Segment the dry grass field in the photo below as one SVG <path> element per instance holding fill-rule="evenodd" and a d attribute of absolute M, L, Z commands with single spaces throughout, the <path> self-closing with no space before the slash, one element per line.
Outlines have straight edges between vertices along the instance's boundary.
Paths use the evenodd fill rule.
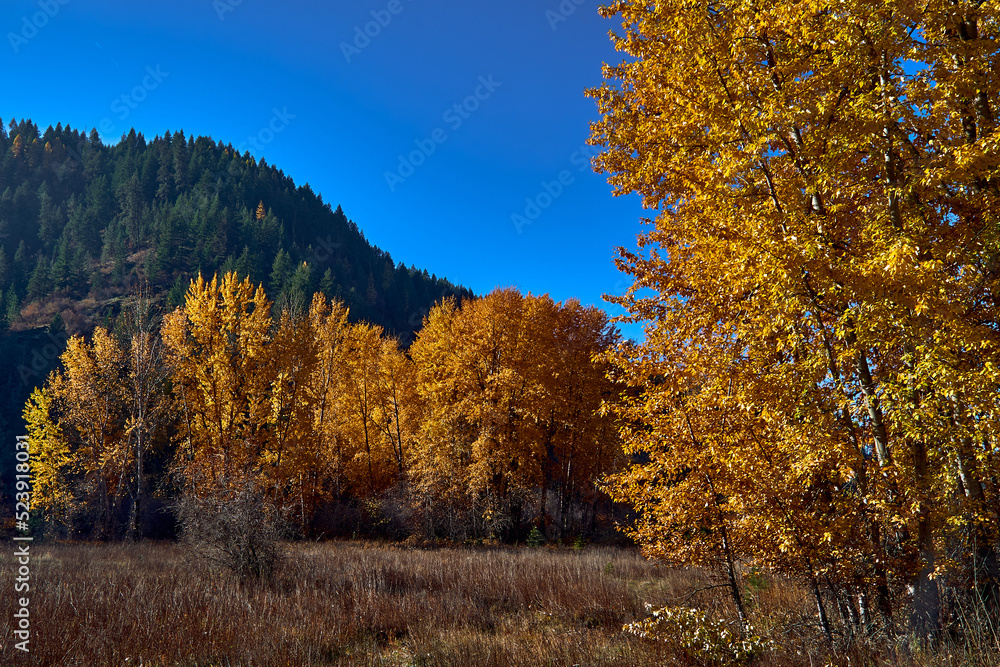
<path fill-rule="evenodd" d="M 3 594 L 0 663 L 7 665 L 157 666 L 382 665 L 460 666 L 577 665 L 625 666 L 698 664 L 698 659 L 673 646 L 623 633 L 622 624 L 646 617 L 645 605 L 683 604 L 704 609 L 714 618 L 735 618 L 723 588 L 691 593 L 714 582 L 699 573 L 658 567 L 631 550 L 590 546 L 582 551 L 544 548 L 458 548 L 412 549 L 376 543 L 337 542 L 287 545 L 285 562 L 273 582 L 243 587 L 226 574 L 188 561 L 182 548 L 172 543 L 128 545 L 39 544 L 32 547 L 30 612 L 31 636 L 29 655 L 13 649 L 10 623 L 15 605 L 13 590 Z M 759 631 L 777 647 L 754 660 L 759 665 L 997 665 L 1000 649 L 987 642 L 971 651 L 959 643 L 928 655 L 898 649 L 891 652 L 858 643 L 827 648 L 818 629 L 811 600 L 791 582 L 764 580 L 748 588 L 751 615 Z M 15 580 L 13 558 L 3 558 L 3 582 Z"/>

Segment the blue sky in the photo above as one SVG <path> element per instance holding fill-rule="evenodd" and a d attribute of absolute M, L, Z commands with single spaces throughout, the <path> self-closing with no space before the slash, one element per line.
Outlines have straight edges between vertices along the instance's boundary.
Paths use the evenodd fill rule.
<path fill-rule="evenodd" d="M 316 191 L 358 223 L 368 239 L 401 260 L 484 293 L 499 285 L 605 307 L 601 294 L 622 292 L 628 284 L 612 263 L 616 244 L 634 248 L 642 210 L 636 197 L 613 198 L 604 177 L 589 170 L 588 123 L 597 117 L 594 101 L 583 96 L 584 89 L 601 84 L 601 63 L 620 61 L 606 34 L 616 26 L 597 15 L 598 0 L 509 0 L 502 2 L 387 0 L 337 2 L 238 0 L 103 0 L 8 0 L 0 11 L 0 63 L 8 81 L 0 107 L 0 118 L 31 118 L 43 128 L 61 122 L 77 128 L 97 128 L 109 143 L 133 126 L 150 138 L 167 130 L 207 135 L 250 151 Z"/>

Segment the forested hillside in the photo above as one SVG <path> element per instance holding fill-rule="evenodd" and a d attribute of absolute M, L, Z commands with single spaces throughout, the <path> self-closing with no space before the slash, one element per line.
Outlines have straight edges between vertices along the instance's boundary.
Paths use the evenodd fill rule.
<path fill-rule="evenodd" d="M 95 131 L 87 135 L 60 124 L 43 132 L 30 119 L 0 123 L 0 437 L 0 452 L 7 452 L 15 433 L 22 433 L 21 409 L 32 388 L 42 383 L 62 349 L 68 334 L 87 333 L 116 316 L 121 301 L 140 281 L 149 283 L 152 299 L 164 312 L 180 305 L 192 277 L 232 271 L 264 285 L 278 308 L 289 303 L 304 309 L 317 290 L 346 304 L 352 321 L 367 320 L 408 343 L 430 307 L 445 296 L 471 297 L 471 292 L 425 271 L 395 263 L 388 253 L 370 244 L 354 222 L 306 185 L 298 186 L 279 169 L 208 137 L 186 137 L 183 132 L 165 132 L 149 141 L 133 130 L 114 146 L 103 145 Z"/>
<path fill-rule="evenodd" d="M 16 329 L 32 322 L 31 317 L 52 299 L 93 300 L 95 306 L 123 292 L 139 277 L 146 277 L 156 289 L 169 290 L 170 305 L 178 305 L 192 275 L 231 270 L 263 283 L 278 303 L 284 298 L 300 300 L 318 289 L 345 302 L 354 318 L 367 320 L 409 338 L 429 306 L 446 294 L 469 296 L 469 292 L 418 269 L 394 263 L 389 254 L 371 245 L 339 207 L 335 210 L 307 185 L 298 186 L 280 170 L 208 137 L 185 137 L 184 132 L 166 133 L 149 141 L 133 130 L 115 146 L 104 146 L 95 131 L 88 136 L 60 125 L 42 132 L 28 119 L 0 130 L 0 277 L 6 326 Z"/>

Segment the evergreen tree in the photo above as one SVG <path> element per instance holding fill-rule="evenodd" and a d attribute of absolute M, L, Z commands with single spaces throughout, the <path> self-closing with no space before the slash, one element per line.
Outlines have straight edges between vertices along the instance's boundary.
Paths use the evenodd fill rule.
<path fill-rule="evenodd" d="M 283 249 L 279 249 L 272 264 L 272 270 L 270 278 L 270 291 L 276 295 L 279 295 L 285 291 L 295 269 L 289 253 Z"/>
<path fill-rule="evenodd" d="M 5 299 L 4 308 L 5 318 L 8 326 L 12 326 L 20 320 L 20 304 L 14 284 L 12 283 L 5 292 Z"/>
<path fill-rule="evenodd" d="M 46 259 L 43 254 L 39 253 L 35 266 L 27 286 L 27 299 L 30 301 L 38 300 L 48 296 L 52 292 L 50 264 Z"/>
<path fill-rule="evenodd" d="M 167 305 L 169 310 L 172 310 L 185 304 L 185 297 L 188 287 L 188 281 L 186 281 L 178 275 L 167 295 Z"/>
<path fill-rule="evenodd" d="M 319 290 L 330 299 L 334 296 L 335 286 L 332 270 L 328 267 L 323 275 L 319 285 Z"/>
<path fill-rule="evenodd" d="M 6 248 L 0 244 L 0 285 L 5 285 L 9 283 L 11 267 L 7 257 Z"/>
<path fill-rule="evenodd" d="M 38 222 L 38 237 L 46 247 L 54 242 L 62 233 L 65 220 L 61 207 L 57 206 L 49 194 L 47 184 L 43 183 L 38 192 L 40 207 Z"/>

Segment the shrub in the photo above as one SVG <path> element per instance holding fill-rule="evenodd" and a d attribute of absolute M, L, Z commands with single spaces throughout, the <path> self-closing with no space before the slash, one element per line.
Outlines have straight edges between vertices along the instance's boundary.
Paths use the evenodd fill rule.
<path fill-rule="evenodd" d="M 193 557 L 228 569 L 244 583 L 269 578 L 273 575 L 281 559 L 279 544 L 281 522 L 277 511 L 253 482 L 245 482 L 234 490 L 202 494 L 187 493 L 175 504 L 181 527 L 181 540 Z"/>
<path fill-rule="evenodd" d="M 705 612 L 697 609 L 679 607 L 673 609 L 666 607 L 654 610 L 647 604 L 652 616 L 644 620 L 626 624 L 622 630 L 645 638 L 664 641 L 675 645 L 696 663 L 708 665 L 738 665 L 747 664 L 760 653 L 771 648 L 772 644 L 753 634 L 753 628 L 748 626 L 745 638 L 731 631 L 723 621 L 710 619 Z"/>

